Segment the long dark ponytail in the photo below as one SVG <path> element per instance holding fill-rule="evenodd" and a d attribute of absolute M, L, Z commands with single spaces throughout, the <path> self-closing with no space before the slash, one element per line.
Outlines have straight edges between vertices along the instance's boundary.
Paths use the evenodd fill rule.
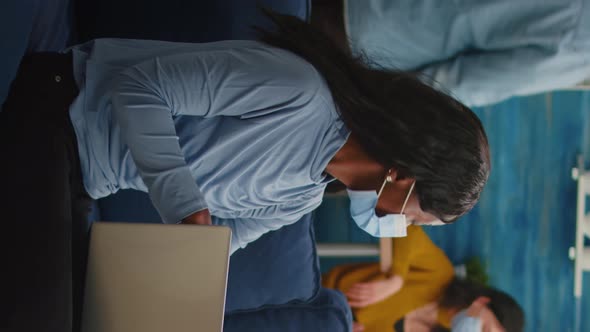
<path fill-rule="evenodd" d="M 346 52 L 319 30 L 298 18 L 269 11 L 264 11 L 277 27 L 272 31 L 259 29 L 262 41 L 270 45 L 289 50 L 310 62 L 324 77 L 343 120 L 368 154 L 386 168 L 394 167 L 402 174 L 416 178 L 416 188 L 422 209 L 435 215 L 448 223 L 470 210 L 477 201 L 489 174 L 490 168 L 487 138 L 479 120 L 473 112 L 453 98 L 426 85 L 413 74 L 395 71 L 371 68 L 363 57 L 356 57 Z"/>

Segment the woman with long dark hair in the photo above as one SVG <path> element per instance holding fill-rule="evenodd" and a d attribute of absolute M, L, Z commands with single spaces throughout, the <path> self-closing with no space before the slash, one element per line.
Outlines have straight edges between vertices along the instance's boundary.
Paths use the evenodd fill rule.
<path fill-rule="evenodd" d="M 0 145 L 6 156 L 1 174 L 3 186 L 2 211 L 7 228 L 2 232 L 8 283 L 2 298 L 3 325 L 43 331 L 67 331 L 78 325 L 84 258 L 83 250 L 88 198 L 100 198 L 127 187 L 147 192 L 165 223 L 212 224 L 227 224 L 233 228 L 232 252 L 266 232 L 294 222 L 320 204 L 326 184 L 336 178 L 350 189 L 356 223 L 374 236 L 403 235 L 408 223 L 450 223 L 471 209 L 478 199 L 490 171 L 488 143 L 482 125 L 473 112 L 449 96 L 432 89 L 410 74 L 368 68 L 364 62 L 340 51 L 331 41 L 306 23 L 292 17 L 268 13 L 278 28 L 274 31 L 261 31 L 261 41 L 228 41 L 206 44 L 187 44 L 152 41 L 103 39 L 80 45 L 60 54 L 35 54 L 24 58 L 2 112 Z"/>

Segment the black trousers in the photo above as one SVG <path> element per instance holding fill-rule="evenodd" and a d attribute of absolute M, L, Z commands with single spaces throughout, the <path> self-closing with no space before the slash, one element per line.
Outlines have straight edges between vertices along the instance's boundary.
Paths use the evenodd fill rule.
<path fill-rule="evenodd" d="M 87 218 L 91 201 L 83 187 L 77 146 L 74 131 L 68 115 L 68 109 L 78 92 L 73 76 L 71 54 L 40 53 L 24 57 L 0 116 L 0 153 L 1 157 L 0 180 L 0 302 L 0 331 L 11 331 L 66 332 L 79 331 L 87 245 L 88 225 Z"/>

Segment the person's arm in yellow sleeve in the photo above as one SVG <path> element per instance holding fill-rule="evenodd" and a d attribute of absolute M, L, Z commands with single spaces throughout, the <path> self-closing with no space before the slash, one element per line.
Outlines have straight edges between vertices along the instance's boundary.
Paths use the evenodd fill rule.
<path fill-rule="evenodd" d="M 352 308 L 360 308 L 383 300 L 391 296 L 400 290 L 409 271 L 412 263 L 412 259 L 421 253 L 424 249 L 425 245 L 432 244 L 427 236 L 419 226 L 410 226 L 407 230 L 407 236 L 402 238 L 394 238 L 392 246 L 393 252 L 393 257 L 391 273 L 387 275 L 381 274 L 376 276 L 369 281 L 355 283 L 347 290 L 346 294 L 349 299 L 349 303 Z"/>
<path fill-rule="evenodd" d="M 393 257 L 391 274 L 400 276 L 405 279 L 411 270 L 429 271 L 441 275 L 454 275 L 453 265 L 444 252 L 437 246 L 432 241 L 420 226 L 409 226 L 407 237 L 401 238 L 395 238 L 393 241 Z"/>
<path fill-rule="evenodd" d="M 393 238 L 392 251 L 392 261 L 391 276 L 398 276 L 404 279 L 407 275 L 413 262 L 413 258 L 426 250 L 428 250 L 429 244 L 433 245 L 429 238 L 424 232 L 420 226 L 409 226 L 407 229 L 407 237 Z"/>
<path fill-rule="evenodd" d="M 432 284 L 447 283 L 451 280 L 454 275 L 454 269 L 452 263 L 442 249 L 435 245 L 421 227 L 417 226 L 410 226 L 408 229 L 408 235 L 406 238 L 394 239 L 393 250 L 393 256 L 392 275 L 401 275 L 404 280 L 413 279 L 422 279 Z"/>
<path fill-rule="evenodd" d="M 404 281 L 397 291 L 379 301 L 366 306 L 356 312 L 356 318 L 360 323 L 377 322 L 384 322 L 390 325 L 407 314 L 430 303 L 437 301 L 453 278 L 454 274 L 453 265 L 442 250 L 433 243 L 421 227 L 412 226 L 408 228 L 408 236 L 404 238 L 397 238 L 393 240 L 393 256 L 391 276 L 399 276 Z M 372 280 L 386 280 L 385 275 L 381 279 Z"/>

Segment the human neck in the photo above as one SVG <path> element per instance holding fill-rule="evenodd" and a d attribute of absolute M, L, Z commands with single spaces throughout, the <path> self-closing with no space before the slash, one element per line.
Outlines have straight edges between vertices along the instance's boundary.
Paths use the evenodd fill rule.
<path fill-rule="evenodd" d="M 337 179 L 344 184 L 347 188 L 355 190 L 377 190 L 381 184 L 385 176 L 387 170 L 377 162 L 368 156 L 354 137 L 351 135 L 347 141 L 331 160 L 326 168 L 326 172 Z"/>

